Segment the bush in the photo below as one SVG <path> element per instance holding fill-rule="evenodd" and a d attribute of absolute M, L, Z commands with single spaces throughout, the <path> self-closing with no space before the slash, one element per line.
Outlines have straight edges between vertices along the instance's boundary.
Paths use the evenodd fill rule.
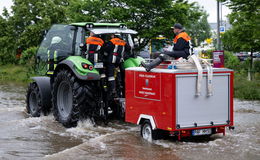
<path fill-rule="evenodd" d="M 253 71 L 257 73 L 260 73 L 260 61 L 258 60 L 259 61 L 254 61 L 253 66 Z"/>
<path fill-rule="evenodd" d="M 16 61 L 15 57 L 15 53 L 11 51 L 9 52 L 0 50 L 0 65 L 12 63 L 15 63 L 15 59 Z"/>
<path fill-rule="evenodd" d="M 213 51 L 215 50 L 204 50 L 200 53 L 202 54 L 202 58 L 211 59 L 213 59 Z"/>
<path fill-rule="evenodd" d="M 16 53 L 16 49 L 17 47 L 14 42 L 12 38 L 13 37 L 2 36 L 6 34 L 5 33 L 1 33 L 0 40 L 0 65 L 14 63 L 16 62 L 16 58 L 15 57 Z"/>
<path fill-rule="evenodd" d="M 237 98 L 251 100 L 260 100 L 260 79 L 258 78 L 257 78 L 253 81 L 248 81 L 247 79 L 247 75 L 236 72 L 235 74 L 234 87 L 234 97 Z"/>
<path fill-rule="evenodd" d="M 35 61 L 35 57 L 38 47 L 31 47 L 26 50 L 22 52 L 22 55 L 19 61 L 19 64 L 24 64 L 22 65 L 27 64 L 31 66 L 34 66 Z"/>
<path fill-rule="evenodd" d="M 35 58 L 37 51 L 38 47 L 31 47 L 26 50 L 22 52 L 21 58 L 19 60 L 19 64 L 22 65 L 27 68 L 26 75 L 27 78 L 31 77 L 30 76 L 35 74 Z"/>
<path fill-rule="evenodd" d="M 238 58 L 231 52 L 227 51 L 225 51 L 224 54 L 224 59 L 225 67 L 228 68 L 236 70 L 239 70 L 240 68 L 240 62 Z"/>

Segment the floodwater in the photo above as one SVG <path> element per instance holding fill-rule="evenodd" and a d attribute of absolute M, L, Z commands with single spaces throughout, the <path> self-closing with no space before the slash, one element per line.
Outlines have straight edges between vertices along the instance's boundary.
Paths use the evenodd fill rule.
<path fill-rule="evenodd" d="M 242 159 L 253 160 L 260 160 L 260 101 L 243 101 L 235 99 L 235 130 L 231 131 L 227 130 L 226 137 L 221 134 L 212 136 L 209 138 L 195 138 L 189 139 L 179 142 L 174 139 L 160 140 L 149 142 L 142 139 L 140 135 L 138 126 L 116 121 L 106 126 L 95 126 L 88 121 L 80 122 L 76 128 L 65 128 L 60 124 L 55 121 L 52 115 L 36 118 L 32 118 L 27 115 L 25 111 L 25 96 L 26 88 L 18 85 L 12 85 L 0 84 L 0 159 L 20 159 L 24 160 L 33 159 L 62 160 L 70 159 L 77 160 L 102 160 L 106 159 L 110 160 L 144 160 L 148 159 L 159 160 L 177 160 L 181 159 L 185 160 L 189 159 L 196 160 L 206 159 L 211 160 L 238 160 Z"/>

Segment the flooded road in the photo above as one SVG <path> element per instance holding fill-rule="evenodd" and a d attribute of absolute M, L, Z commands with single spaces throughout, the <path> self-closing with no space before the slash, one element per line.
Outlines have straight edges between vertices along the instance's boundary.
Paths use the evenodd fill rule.
<path fill-rule="evenodd" d="M 65 128 L 54 120 L 52 115 L 35 118 L 29 118 L 25 111 L 25 94 L 26 88 L 18 85 L 6 85 L 0 84 L 0 159 L 28 159 L 67 160 L 65 159 L 84 160 L 92 159 L 99 160 L 107 159 L 132 160 L 144 160 L 148 159 L 159 160 L 169 160 L 190 159 L 195 160 L 206 159 L 210 160 L 219 159 L 224 160 L 235 159 L 260 160 L 260 101 L 245 101 L 235 100 L 235 130 L 231 131 L 227 130 L 226 136 L 219 134 L 206 139 L 192 139 L 179 142 L 174 139 L 160 140 L 152 142 L 148 142 L 142 139 L 140 135 L 138 126 L 115 121 L 106 127 L 102 126 L 94 127 L 89 121 L 80 122 L 76 128 Z"/>

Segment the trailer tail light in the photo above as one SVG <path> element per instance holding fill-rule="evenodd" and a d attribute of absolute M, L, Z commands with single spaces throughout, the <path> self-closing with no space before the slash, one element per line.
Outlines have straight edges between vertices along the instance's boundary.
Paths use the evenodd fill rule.
<path fill-rule="evenodd" d="M 225 127 L 219 127 L 217 128 L 216 129 L 216 133 L 223 133 L 224 136 L 225 134 Z"/>
<path fill-rule="evenodd" d="M 191 136 L 191 131 L 189 130 L 182 130 L 181 133 L 181 137 L 186 137 Z"/>

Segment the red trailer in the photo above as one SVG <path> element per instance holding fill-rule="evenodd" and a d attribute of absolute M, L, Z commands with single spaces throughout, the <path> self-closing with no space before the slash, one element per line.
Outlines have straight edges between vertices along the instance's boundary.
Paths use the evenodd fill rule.
<path fill-rule="evenodd" d="M 134 67 L 126 70 L 126 115 L 125 120 L 128 122 L 141 125 L 141 134 L 144 139 L 158 139 L 161 135 L 166 133 L 172 136 L 178 136 L 179 140 L 183 137 L 206 135 L 211 135 L 217 133 L 223 133 L 225 136 L 225 128 L 230 127 L 232 128 L 234 124 L 233 113 L 233 79 L 234 75 L 232 70 L 224 68 L 213 68 L 213 75 L 212 80 L 209 81 L 208 72 L 205 68 L 202 72 L 202 76 L 198 95 L 198 69 L 164 69 L 154 68 L 151 72 L 147 72 L 141 67 Z"/>

